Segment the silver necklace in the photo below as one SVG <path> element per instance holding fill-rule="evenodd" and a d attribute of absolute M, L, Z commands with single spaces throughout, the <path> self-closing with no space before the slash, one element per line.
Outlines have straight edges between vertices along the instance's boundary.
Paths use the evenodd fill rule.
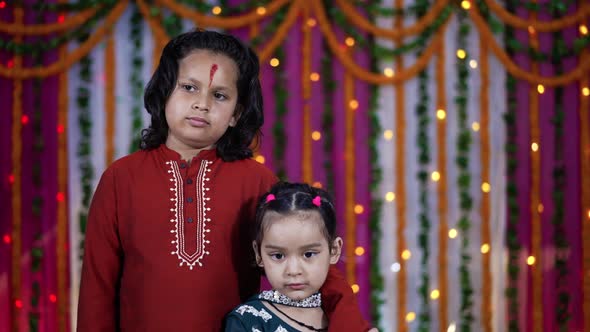
<path fill-rule="evenodd" d="M 268 290 L 260 293 L 259 295 L 259 299 L 274 303 L 280 304 L 293 307 L 306 308 L 316 308 L 321 307 L 321 295 L 319 292 L 312 295 L 304 299 L 300 300 L 294 300 L 286 296 L 275 290 Z"/>

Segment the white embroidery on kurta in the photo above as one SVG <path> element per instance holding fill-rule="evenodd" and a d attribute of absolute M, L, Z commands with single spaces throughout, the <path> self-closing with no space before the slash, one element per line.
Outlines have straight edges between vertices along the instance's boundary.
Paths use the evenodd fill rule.
<path fill-rule="evenodd" d="M 236 312 L 242 315 L 243 317 L 244 313 L 247 313 L 254 315 L 253 316 L 262 318 L 262 319 L 266 322 L 271 319 L 272 319 L 272 315 L 265 311 L 263 307 L 259 312 L 255 307 L 248 305 L 242 305 L 236 309 Z"/>
<path fill-rule="evenodd" d="M 257 328 L 253 327 L 252 330 L 252 332 L 263 332 L 257 329 Z"/>
<path fill-rule="evenodd" d="M 206 224 L 212 220 L 208 217 L 208 213 L 211 209 L 207 207 L 207 203 L 210 199 L 207 194 L 209 187 L 205 184 L 211 179 L 207 177 L 207 173 L 212 171 L 208 166 L 214 162 L 202 160 L 197 174 L 196 183 L 196 197 L 195 201 L 197 212 L 196 222 L 196 251 L 191 253 L 187 252 L 185 244 L 187 240 L 191 241 L 195 240 L 190 234 L 186 235 L 184 227 L 184 199 L 183 182 L 177 162 L 169 161 L 165 163 L 171 168 L 167 172 L 171 174 L 170 183 L 170 189 L 173 194 L 171 201 L 171 210 L 173 216 L 170 221 L 173 225 L 171 233 L 175 234 L 175 239 L 170 243 L 175 244 L 175 250 L 170 253 L 176 255 L 180 261 L 180 266 L 187 264 L 191 270 L 197 264 L 202 267 L 202 260 L 205 255 L 209 255 L 209 251 L 206 250 L 206 245 L 210 243 L 206 238 L 206 233 L 210 232 Z"/>
<path fill-rule="evenodd" d="M 279 325 L 279 327 L 274 331 L 277 332 L 288 332 L 288 330 Z"/>

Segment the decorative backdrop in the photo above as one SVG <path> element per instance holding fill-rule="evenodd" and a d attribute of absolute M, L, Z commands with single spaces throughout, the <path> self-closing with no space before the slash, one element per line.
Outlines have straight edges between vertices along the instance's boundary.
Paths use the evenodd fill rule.
<path fill-rule="evenodd" d="M 264 136 L 254 159 L 271 167 L 281 178 L 321 186 L 334 193 L 345 250 L 340 267 L 357 295 L 363 315 L 383 331 L 590 331 L 590 36 L 588 32 L 590 2 L 582 0 L 505 1 L 489 0 L 240 0 L 212 1 L 156 0 L 0 1 L 0 161 L 0 237 L 0 331 L 67 331 L 74 330 L 81 260 L 87 211 L 99 176 L 112 161 L 138 149 L 139 131 L 148 124 L 142 101 L 143 89 L 168 39 L 195 27 L 226 30 L 258 49 L 265 106 Z"/>

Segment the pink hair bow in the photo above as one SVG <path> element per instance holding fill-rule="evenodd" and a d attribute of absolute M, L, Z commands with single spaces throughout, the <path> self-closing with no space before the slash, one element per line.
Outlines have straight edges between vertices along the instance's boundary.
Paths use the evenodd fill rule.
<path fill-rule="evenodd" d="M 317 197 L 313 198 L 312 203 L 313 201 L 313 204 L 319 207 L 321 206 L 321 200 L 320 196 L 315 196 Z"/>
<path fill-rule="evenodd" d="M 274 194 L 271 194 L 267 195 L 266 199 L 266 203 L 270 203 L 268 202 L 275 200 L 275 198 L 276 198 Z"/>

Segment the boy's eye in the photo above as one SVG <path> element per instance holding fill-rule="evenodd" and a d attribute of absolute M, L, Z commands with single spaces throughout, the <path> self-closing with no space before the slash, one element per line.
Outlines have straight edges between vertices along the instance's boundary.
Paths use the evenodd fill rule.
<path fill-rule="evenodd" d="M 318 252 L 307 251 L 309 252 L 305 252 L 304 255 L 306 258 L 310 258 L 318 254 L 316 253 Z"/>

